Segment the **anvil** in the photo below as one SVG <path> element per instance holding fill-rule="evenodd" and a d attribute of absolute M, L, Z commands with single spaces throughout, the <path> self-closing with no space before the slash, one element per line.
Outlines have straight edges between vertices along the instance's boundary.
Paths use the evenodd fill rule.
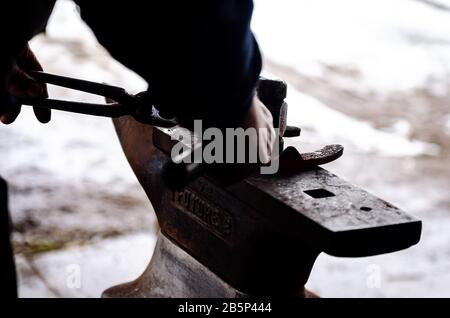
<path fill-rule="evenodd" d="M 291 148 L 286 149 L 280 159 L 281 171 L 274 175 L 253 175 L 241 181 L 228 185 L 221 184 L 214 175 L 207 172 L 201 174 L 184 186 L 176 189 L 170 187 L 162 181 L 162 169 L 171 163 L 170 150 L 177 141 L 180 134 L 190 134 L 185 128 L 152 128 L 124 119 L 115 119 L 115 125 L 125 153 L 141 185 L 152 200 L 160 227 L 157 244 L 149 265 L 142 275 L 134 281 L 110 288 L 103 293 L 103 297 L 230 297 L 275 296 L 306 297 L 305 285 L 318 255 L 322 252 L 339 257 L 363 257 L 398 251 L 419 243 L 421 232 L 421 222 L 393 205 L 346 181 L 318 166 L 340 156 L 342 149 L 336 146 L 308 155 L 303 155 Z M 286 127 L 286 105 L 284 101 L 286 88 L 282 82 L 262 81 L 257 93 L 272 112 L 275 126 L 280 127 L 284 134 L 297 130 Z M 151 135 L 145 140 L 133 136 Z"/>

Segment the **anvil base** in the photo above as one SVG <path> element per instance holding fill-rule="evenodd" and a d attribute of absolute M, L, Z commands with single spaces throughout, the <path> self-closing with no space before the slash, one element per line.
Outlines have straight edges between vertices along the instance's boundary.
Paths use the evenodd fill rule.
<path fill-rule="evenodd" d="M 250 296 L 237 290 L 229 285 L 173 242 L 163 234 L 159 233 L 155 250 L 150 263 L 142 275 L 134 281 L 109 288 L 101 296 L 105 298 L 153 298 L 235 298 L 248 297 Z"/>

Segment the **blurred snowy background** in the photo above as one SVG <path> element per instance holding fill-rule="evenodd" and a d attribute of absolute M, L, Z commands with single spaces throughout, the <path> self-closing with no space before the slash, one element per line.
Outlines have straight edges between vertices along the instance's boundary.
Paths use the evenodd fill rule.
<path fill-rule="evenodd" d="M 255 0 L 253 28 L 265 57 L 265 73 L 289 81 L 289 123 L 303 127 L 303 135 L 295 143 L 308 150 L 330 143 L 341 143 L 347 148 L 344 157 L 326 168 L 387 200 L 423 220 L 423 236 L 419 245 L 397 253 L 361 259 L 340 259 L 324 255 L 319 257 L 307 287 L 325 297 L 450 297 L 450 291 L 450 46 L 450 1 L 436 0 Z M 54 112 L 52 122 L 43 126 L 34 119 L 31 111 L 24 108 L 19 120 L 11 126 L 0 126 L 0 174 L 9 181 L 14 232 L 13 238 L 20 281 L 20 296 L 25 297 L 98 297 L 102 290 L 114 284 L 133 279 L 142 272 L 151 256 L 157 227 L 152 209 L 129 168 L 109 120 Z M 97 43 L 92 33 L 80 19 L 75 5 L 70 0 L 59 0 L 45 34 L 33 39 L 31 45 L 44 67 L 49 72 L 123 86 L 131 92 L 139 92 L 147 86 L 141 78 L 113 60 Z M 50 97 L 100 102 L 94 97 L 50 86 Z M 67 284 L 68 275 L 78 271 L 81 275 L 81 286 Z"/>

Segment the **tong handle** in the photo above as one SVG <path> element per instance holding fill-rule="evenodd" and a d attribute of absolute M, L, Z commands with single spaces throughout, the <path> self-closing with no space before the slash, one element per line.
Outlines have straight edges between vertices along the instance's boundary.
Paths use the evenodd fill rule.
<path fill-rule="evenodd" d="M 58 75 L 37 71 L 30 71 L 30 75 L 39 82 L 51 84 L 71 89 L 73 89 L 101 96 L 107 97 L 115 101 L 122 103 L 124 99 L 128 98 L 132 98 L 132 96 L 126 92 L 123 88 L 111 85 L 99 83 L 73 78 Z"/>
<path fill-rule="evenodd" d="M 52 99 L 20 99 L 20 104 L 36 107 L 56 110 L 74 113 L 104 117 L 113 118 L 117 118 L 122 116 L 129 115 L 129 110 L 121 105 L 116 103 L 107 105 L 108 104 L 104 104 L 86 103 Z"/>
<path fill-rule="evenodd" d="M 37 71 L 31 71 L 30 75 L 39 82 L 56 85 L 58 86 L 106 97 L 118 103 L 112 104 L 101 104 L 77 102 L 61 100 L 51 99 L 22 98 L 19 100 L 21 104 L 37 107 L 82 114 L 90 115 L 113 118 L 117 118 L 122 116 L 131 114 L 131 109 L 128 107 L 135 98 L 120 87 L 73 78 Z M 127 107 L 123 106 L 127 103 Z"/>

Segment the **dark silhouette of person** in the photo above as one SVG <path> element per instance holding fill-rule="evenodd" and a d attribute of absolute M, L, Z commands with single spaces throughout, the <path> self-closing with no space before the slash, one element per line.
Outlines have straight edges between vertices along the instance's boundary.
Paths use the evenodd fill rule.
<path fill-rule="evenodd" d="M 241 127 L 268 128 L 272 134 L 258 140 L 259 147 L 270 153 L 274 133 L 271 114 L 255 95 L 255 87 L 260 74 L 262 61 L 260 51 L 250 28 L 253 6 L 253 0 L 139 1 L 125 1 L 77 0 L 83 18 L 92 29 L 100 43 L 119 61 L 142 76 L 149 84 L 149 93 L 153 103 L 163 112 L 172 114 L 182 123 L 188 124 L 195 119 L 202 119 L 204 127 Z M 27 43 L 33 36 L 43 31 L 55 4 L 55 0 L 15 0 L 3 2 L 0 6 L 0 30 L 2 42 L 0 53 L 0 120 L 6 124 L 12 123 L 20 113 L 20 104 L 16 101 L 21 97 L 48 97 L 46 86 L 34 80 L 27 72 L 34 70 L 43 70 Z M 0 288 L 11 289 L 15 282 L 11 250 L 9 242 L 8 220 L 5 201 L 0 203 L 2 257 L 9 260 L 2 264 L 8 264 L 1 277 Z M 44 124 L 51 119 L 50 110 L 35 108 L 36 118 Z M 16 295 L 14 287 L 10 295 Z M 1 200 L 6 200 L 6 196 L 2 194 Z"/>

